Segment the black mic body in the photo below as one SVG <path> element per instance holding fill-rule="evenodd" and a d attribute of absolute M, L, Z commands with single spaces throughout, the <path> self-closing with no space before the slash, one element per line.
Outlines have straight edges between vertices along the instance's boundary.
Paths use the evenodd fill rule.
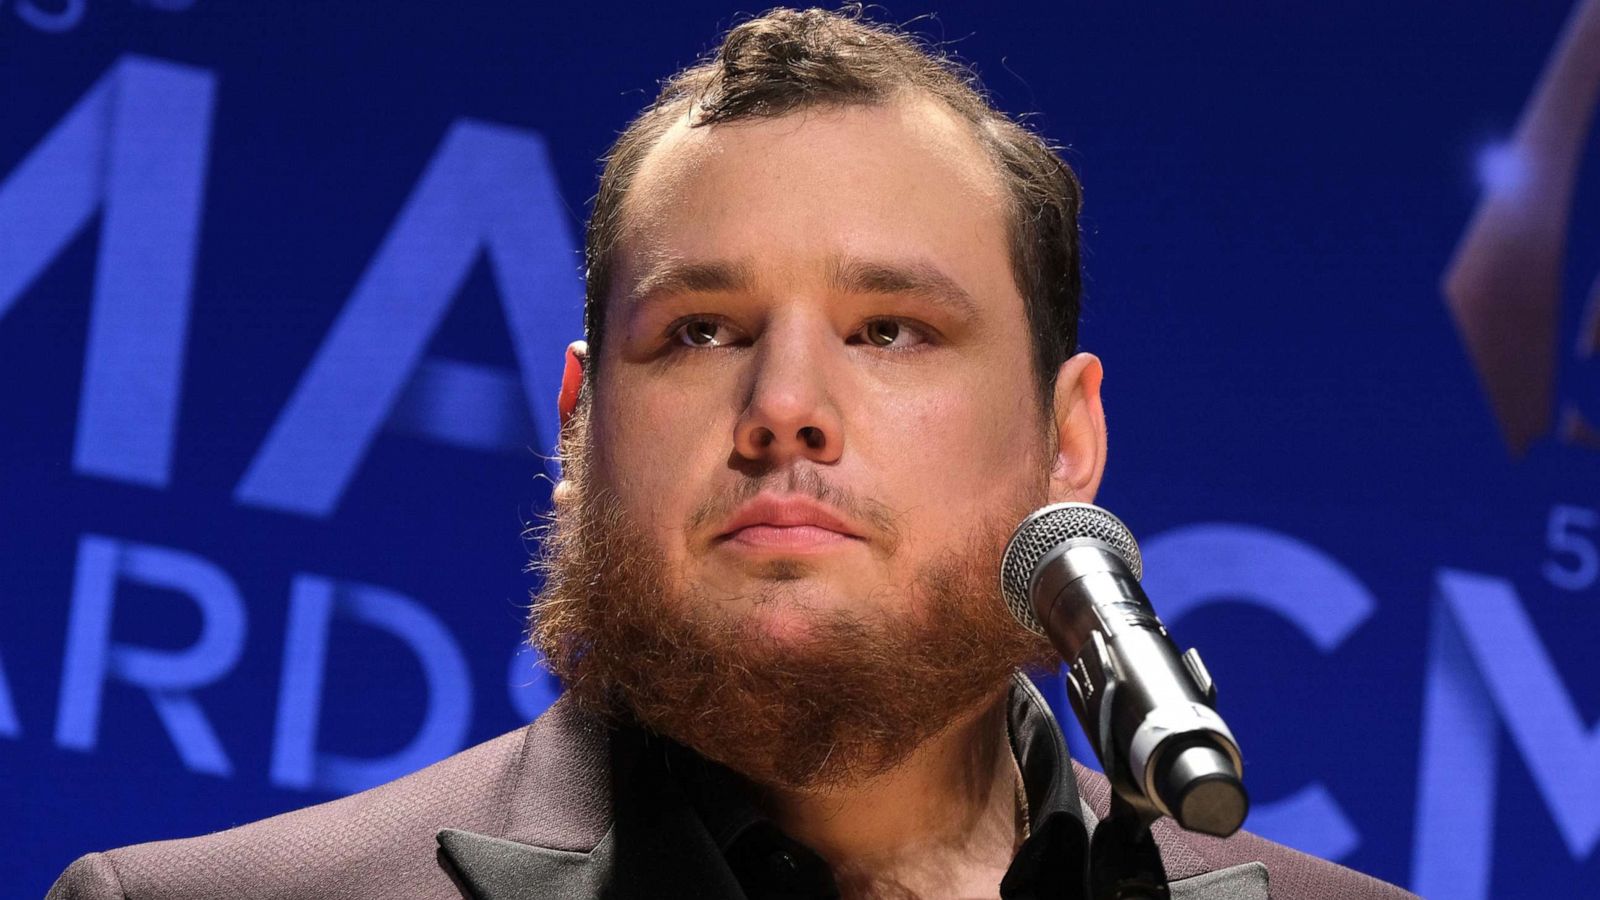
<path fill-rule="evenodd" d="M 1092 504 L 1064 503 L 1039 509 L 1020 524 L 1007 546 L 1001 573 L 1002 589 L 1012 613 L 1023 626 L 1048 638 L 1068 665 L 1067 678 L 1071 703 L 1117 794 L 1146 816 L 1169 815 L 1186 829 L 1224 837 L 1238 831 L 1248 810 L 1239 749 L 1233 735 L 1215 709 L 1215 687 L 1196 650 L 1180 654 L 1140 586 L 1143 562 L 1131 533 L 1114 515 Z"/>

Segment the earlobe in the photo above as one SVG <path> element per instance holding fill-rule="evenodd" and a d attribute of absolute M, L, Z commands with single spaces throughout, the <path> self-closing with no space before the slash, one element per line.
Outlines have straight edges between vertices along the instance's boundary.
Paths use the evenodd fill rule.
<path fill-rule="evenodd" d="M 1091 503 L 1097 494 L 1104 471 L 1107 449 L 1107 432 L 1101 397 L 1102 365 L 1095 355 L 1081 352 L 1064 362 L 1058 372 L 1053 395 L 1056 455 L 1050 474 L 1050 498 L 1052 502 L 1078 501 Z"/>
<path fill-rule="evenodd" d="M 558 399 L 558 410 L 560 426 L 564 429 L 576 409 L 582 388 L 588 351 L 586 341 L 578 340 L 568 345 L 565 355 L 564 369 Z"/>

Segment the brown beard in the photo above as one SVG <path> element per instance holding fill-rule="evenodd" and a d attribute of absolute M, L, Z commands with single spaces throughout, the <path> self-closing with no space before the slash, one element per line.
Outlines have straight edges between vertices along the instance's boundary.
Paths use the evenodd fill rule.
<path fill-rule="evenodd" d="M 564 436 L 565 479 L 543 538 L 541 563 L 546 582 L 529 615 L 529 639 L 578 702 L 594 712 L 643 724 L 767 787 L 815 791 L 869 779 L 895 768 L 928 739 L 992 703 L 1018 668 L 1056 665 L 1050 645 L 1013 622 L 999 593 L 997 573 L 1006 535 L 1028 508 L 1005 511 L 975 528 L 963 550 L 923 569 L 900 613 L 861 614 L 853 610 L 808 610 L 805 637 L 781 642 L 761 630 L 752 616 L 730 615 L 698 590 L 673 591 L 663 554 L 622 511 L 611 492 L 587 485 L 588 442 L 581 411 Z"/>

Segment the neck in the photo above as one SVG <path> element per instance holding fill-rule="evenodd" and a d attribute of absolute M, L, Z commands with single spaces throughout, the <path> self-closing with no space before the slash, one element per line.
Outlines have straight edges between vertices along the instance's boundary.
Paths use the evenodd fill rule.
<path fill-rule="evenodd" d="M 761 796 L 767 812 L 785 832 L 815 850 L 830 863 L 846 896 L 874 895 L 886 887 L 915 896 L 997 896 L 999 884 L 1021 840 L 1018 812 L 1018 776 L 1007 734 L 1005 692 L 922 745 L 900 766 L 878 777 L 820 791 L 765 790 Z"/>

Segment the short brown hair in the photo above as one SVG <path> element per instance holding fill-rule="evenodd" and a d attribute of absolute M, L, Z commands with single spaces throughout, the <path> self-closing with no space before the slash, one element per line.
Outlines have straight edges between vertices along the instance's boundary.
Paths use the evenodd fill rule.
<path fill-rule="evenodd" d="M 1081 288 L 1078 223 L 1081 193 L 1077 178 L 1049 143 L 988 103 L 971 72 L 898 29 L 862 20 L 859 6 L 841 11 L 776 9 L 732 28 L 714 55 L 666 80 L 655 102 L 630 123 L 608 153 L 585 237 L 586 284 L 585 325 L 591 360 L 597 360 L 605 331 L 606 306 L 625 198 L 644 159 L 673 122 L 689 113 L 692 127 L 779 116 L 809 107 L 882 103 L 909 91 L 937 97 L 972 127 L 979 142 L 994 161 L 1010 198 L 1009 237 L 1014 280 L 1023 299 L 1033 337 L 1034 365 L 1046 403 L 1059 365 L 1076 351 Z"/>

